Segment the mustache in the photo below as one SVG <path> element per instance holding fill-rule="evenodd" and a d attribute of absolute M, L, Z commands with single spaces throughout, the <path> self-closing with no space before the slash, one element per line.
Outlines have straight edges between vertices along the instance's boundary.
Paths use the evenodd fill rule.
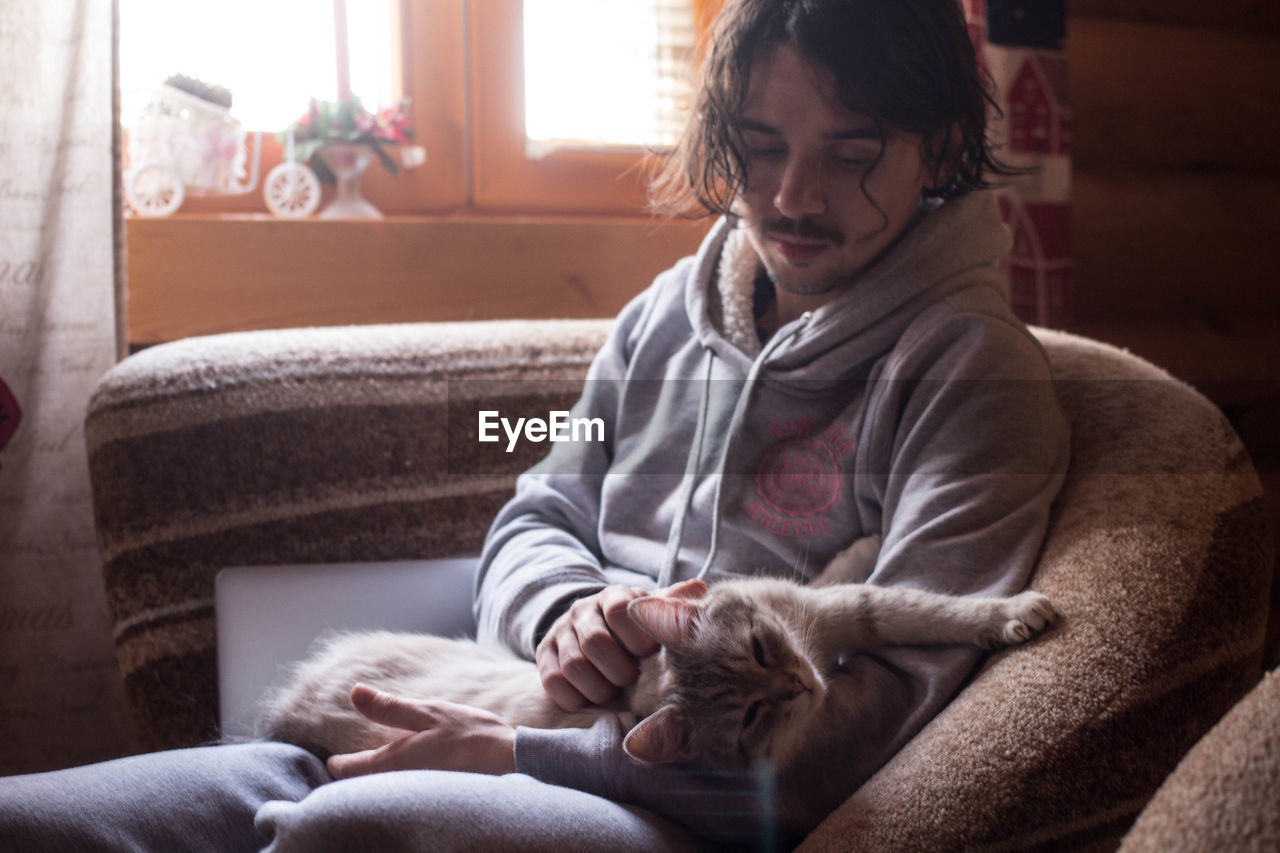
<path fill-rule="evenodd" d="M 768 236 L 791 237 L 807 240 L 819 240 L 828 242 L 838 247 L 844 244 L 844 235 L 837 230 L 820 225 L 807 218 L 793 219 L 786 217 L 779 217 L 763 222 L 761 228 L 762 232 Z"/>

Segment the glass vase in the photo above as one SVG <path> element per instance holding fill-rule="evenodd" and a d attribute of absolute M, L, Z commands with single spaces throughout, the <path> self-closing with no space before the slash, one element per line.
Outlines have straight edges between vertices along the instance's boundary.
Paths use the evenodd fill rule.
<path fill-rule="evenodd" d="M 319 149 L 318 154 L 336 177 L 336 194 L 332 201 L 318 213 L 318 218 L 382 218 L 381 212 L 362 196 L 360 188 L 361 176 L 373 160 L 374 152 L 370 146 L 361 144 L 331 144 Z"/>

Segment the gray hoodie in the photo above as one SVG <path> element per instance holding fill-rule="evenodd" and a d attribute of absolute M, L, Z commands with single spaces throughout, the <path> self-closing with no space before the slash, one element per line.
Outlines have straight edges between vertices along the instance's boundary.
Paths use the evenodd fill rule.
<path fill-rule="evenodd" d="M 574 416 L 601 418 L 604 441 L 555 444 L 546 459 L 519 478 L 515 495 L 494 520 L 482 555 L 475 603 L 481 641 L 502 643 L 529 658 L 550 622 L 573 600 L 615 582 L 650 588 L 689 578 L 765 574 L 812 579 L 835 553 L 870 532 L 883 535 L 882 554 L 866 582 L 920 587 L 954 594 L 1009 595 L 1026 587 L 1068 462 L 1069 440 L 1043 351 L 1011 311 L 996 266 L 1011 246 L 993 195 L 976 192 L 923 213 L 904 235 L 833 301 L 782 327 L 760 348 L 734 328 L 726 248 L 743 245 L 727 219 L 712 229 L 696 256 L 681 260 L 627 306 L 592 365 Z M 814 746 L 814 759 L 794 778 L 713 779 L 682 768 L 640 767 L 621 751 L 622 724 L 609 718 L 589 730 L 518 730 L 516 768 L 537 778 L 654 809 L 708 836 L 730 840 L 779 829 L 789 839 L 808 830 L 876 770 L 951 698 L 981 657 L 974 649 L 893 649 L 845 661 L 846 683 L 859 685 L 845 734 Z"/>

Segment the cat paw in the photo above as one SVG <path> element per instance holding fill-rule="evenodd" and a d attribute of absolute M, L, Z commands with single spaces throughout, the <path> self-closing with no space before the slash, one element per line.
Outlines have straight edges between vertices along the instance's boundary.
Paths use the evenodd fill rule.
<path fill-rule="evenodd" d="M 983 633 L 981 645 L 989 649 L 996 649 L 1029 641 L 1057 622 L 1062 617 L 1048 598 L 1038 592 L 1026 591 L 1003 602 L 998 617 L 999 624 Z"/>
<path fill-rule="evenodd" d="M 1010 617 L 1003 627 L 1004 642 L 1011 645 L 1028 641 L 1054 624 L 1060 619 L 1060 615 L 1046 596 L 1032 591 L 1025 591 L 1009 600 L 1006 607 L 1006 615 Z"/>

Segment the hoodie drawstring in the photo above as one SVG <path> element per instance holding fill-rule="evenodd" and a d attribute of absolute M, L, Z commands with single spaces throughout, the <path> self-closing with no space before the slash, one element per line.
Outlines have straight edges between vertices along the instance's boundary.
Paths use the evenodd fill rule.
<path fill-rule="evenodd" d="M 712 529 L 707 555 L 696 576 L 703 579 L 710 570 L 717 549 L 721 519 L 721 494 L 727 465 L 734 439 L 738 436 L 755 386 L 768 356 L 783 343 L 795 336 L 807 325 L 813 314 L 807 310 L 795 324 L 784 334 L 775 334 L 752 364 L 742 391 L 737 399 L 717 469 L 717 479 L 712 507 Z"/>
<path fill-rule="evenodd" d="M 694 436 L 686 461 L 685 469 L 677 499 L 677 509 L 672 528 L 669 534 L 666 552 L 658 579 L 658 587 L 664 587 L 673 583 L 677 566 L 685 519 L 689 510 L 696 481 L 696 475 L 704 444 L 706 424 L 708 419 L 709 400 L 714 354 L 708 347 L 705 351 L 705 372 Z"/>
<path fill-rule="evenodd" d="M 668 539 L 667 547 L 658 580 L 658 587 L 668 586 L 675 581 L 680 547 L 682 543 L 684 523 L 689 511 L 697 479 L 697 473 L 705 442 L 712 374 L 715 356 L 711 348 L 705 348 L 705 372 L 694 437 L 688 456 L 677 500 L 677 512 Z M 721 519 L 721 496 L 724 476 L 733 442 L 745 420 L 749 402 L 767 357 L 783 343 L 798 334 L 808 323 L 812 312 L 805 312 L 785 334 L 776 334 L 752 363 L 742 390 L 737 398 L 717 468 L 717 479 L 712 507 L 712 531 L 707 555 L 696 577 L 703 578 L 709 571 L 717 548 Z"/>

